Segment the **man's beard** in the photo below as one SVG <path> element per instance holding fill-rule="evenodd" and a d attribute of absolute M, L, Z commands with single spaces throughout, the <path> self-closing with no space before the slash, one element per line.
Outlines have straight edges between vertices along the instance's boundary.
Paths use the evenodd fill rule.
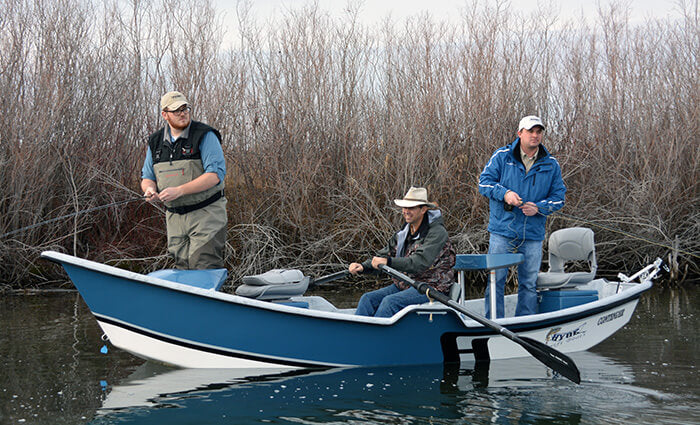
<path fill-rule="evenodd" d="M 179 120 L 173 119 L 169 120 L 168 121 L 169 125 L 174 129 L 181 132 L 185 130 L 190 124 L 191 123 L 191 119 L 187 120 L 184 125 L 179 124 Z"/>
<path fill-rule="evenodd" d="M 171 124 L 171 126 L 175 129 L 179 131 L 184 131 L 187 127 L 189 125 L 189 121 L 187 124 L 187 125 L 182 126 L 175 124 Z"/>

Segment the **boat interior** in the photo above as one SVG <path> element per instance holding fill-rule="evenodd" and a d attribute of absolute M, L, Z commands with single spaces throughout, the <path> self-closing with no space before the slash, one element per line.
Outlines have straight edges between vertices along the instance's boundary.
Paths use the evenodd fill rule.
<path fill-rule="evenodd" d="M 552 233 L 548 241 L 548 271 L 538 273 L 537 286 L 539 305 L 539 313 L 546 313 L 596 301 L 615 294 L 635 284 L 627 282 L 612 282 L 601 278 L 595 279 L 597 268 L 593 230 L 582 227 L 559 229 Z M 312 279 L 296 269 L 275 269 L 261 274 L 243 277 L 241 285 L 236 288 L 235 294 L 243 297 L 280 304 L 319 311 L 354 314 L 355 308 L 339 309 L 321 296 L 305 295 Z M 148 275 L 155 277 L 217 291 L 221 288 L 227 277 L 226 269 L 217 270 L 159 270 Z M 450 298 L 477 314 L 483 315 L 485 311 L 484 298 L 463 299 L 463 287 L 466 283 L 465 270 L 458 270 L 462 277 L 453 284 L 449 294 Z M 505 317 L 514 317 L 517 301 L 517 294 L 505 296 Z M 490 254 L 482 254 L 474 257 L 485 257 Z"/>

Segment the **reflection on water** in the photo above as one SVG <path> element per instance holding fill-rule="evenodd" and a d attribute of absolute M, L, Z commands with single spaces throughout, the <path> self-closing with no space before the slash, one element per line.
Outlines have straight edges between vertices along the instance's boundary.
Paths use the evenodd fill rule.
<path fill-rule="evenodd" d="M 437 419 L 454 421 L 468 419 L 470 423 L 512 423 L 526 423 L 555 414 L 559 419 L 567 418 L 566 423 L 580 423 L 582 412 L 579 394 L 582 390 L 563 379 L 553 379 L 551 372 L 534 359 L 497 361 L 490 365 L 452 366 L 435 365 L 418 367 L 360 368 L 267 372 L 219 370 L 171 369 L 148 363 L 139 368 L 128 378 L 113 387 L 105 399 L 95 424 L 117 423 L 159 423 L 178 424 L 193 423 L 199 418 L 208 418 L 209 423 L 247 423 L 256 419 L 277 423 L 288 421 L 299 423 L 341 423 L 360 418 L 378 423 L 401 419 L 401 423 L 428 423 Z M 577 353 L 574 358 L 584 372 L 584 386 L 605 385 L 608 396 L 613 391 L 629 394 L 644 393 L 660 396 L 631 386 L 624 388 L 620 386 L 635 381 L 630 367 L 593 353 Z M 528 414 L 519 417 L 524 410 Z"/>
<path fill-rule="evenodd" d="M 0 424 L 123 424 L 231 424 L 254 423 L 354 424 L 358 423 L 443 424 L 484 423 L 523 424 L 699 423 L 697 361 L 698 291 L 692 287 L 684 290 L 656 289 L 643 297 L 635 316 L 628 326 L 592 351 L 571 354 L 582 373 L 582 386 L 556 376 L 534 359 L 515 359 L 483 365 L 463 364 L 457 367 L 439 365 L 415 367 L 256 371 L 174 369 L 142 361 L 116 349 L 100 355 L 101 332 L 77 294 L 0 297 Z"/>
<path fill-rule="evenodd" d="M 331 369 L 319 371 L 282 371 L 275 373 L 248 371 L 173 369 L 147 363 L 139 368 L 128 378 L 113 387 L 93 423 L 183 424 L 196 422 L 198 418 L 207 418 L 208 423 L 248 423 L 256 420 L 275 423 L 350 423 L 359 419 L 373 423 L 456 423 L 556 423 L 577 424 L 594 410 L 604 417 L 614 417 L 609 411 L 620 411 L 619 402 L 641 409 L 649 408 L 650 400 L 667 398 L 664 394 L 634 386 L 634 374 L 629 366 L 598 354 L 583 352 L 572 356 L 583 372 L 583 385 L 578 387 L 563 379 L 553 379 L 551 372 L 534 359 L 495 361 L 491 365 L 466 367 L 437 365 L 416 367 Z"/>

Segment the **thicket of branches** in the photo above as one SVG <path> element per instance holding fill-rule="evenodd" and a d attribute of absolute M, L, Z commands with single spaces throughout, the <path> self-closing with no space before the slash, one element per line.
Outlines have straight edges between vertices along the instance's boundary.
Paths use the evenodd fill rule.
<path fill-rule="evenodd" d="M 560 162 L 568 189 L 565 213 L 581 220 L 551 217 L 548 230 L 584 224 L 595 229 L 600 272 L 632 271 L 659 255 L 671 260 L 677 279 L 699 274 L 700 220 L 699 66 L 700 38 L 697 1 L 679 2 L 677 16 L 632 26 L 621 3 L 602 10 L 594 21 L 561 23 L 554 12 L 543 10 L 526 17 L 509 11 L 507 2 L 466 2 L 459 26 L 419 15 L 400 25 L 388 19 L 378 28 L 359 23 L 359 8 L 350 6 L 344 18 L 333 19 L 314 4 L 289 11 L 278 21 L 258 23 L 249 4 L 240 2 L 236 15 L 242 36 L 236 48 L 222 46 L 224 19 L 208 0 L 117 1 L 61 0 L 0 0 L 0 97 L 3 101 L 0 140 L 0 234 L 65 214 L 137 196 L 146 135 L 162 126 L 157 104 L 161 94 L 174 89 L 184 92 L 194 106 L 193 117 L 221 129 L 228 168 L 226 183 L 230 223 L 227 263 L 234 277 L 275 267 L 299 267 L 316 274 L 370 255 L 401 221 L 393 202 L 412 185 L 424 185 L 443 210 L 448 230 L 460 253 L 486 252 L 488 203 L 476 190 L 478 176 L 493 150 L 514 140 L 517 122 L 525 114 L 539 114 L 548 124 L 544 143 Z M 43 249 L 56 249 L 142 271 L 168 266 L 162 211 L 142 202 L 134 202 L 0 239 L 0 275 L 7 286 L 22 287 L 61 278 L 58 270 L 37 258 Z M 689 255 L 622 235 L 619 230 L 695 254 Z"/>

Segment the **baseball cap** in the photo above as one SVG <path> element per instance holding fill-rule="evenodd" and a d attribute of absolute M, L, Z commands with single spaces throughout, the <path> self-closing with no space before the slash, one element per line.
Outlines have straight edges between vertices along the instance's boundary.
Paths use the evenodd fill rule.
<path fill-rule="evenodd" d="M 177 91 L 171 91 L 162 96 L 160 102 L 161 110 L 173 111 L 179 108 L 183 105 L 187 105 L 188 102 L 185 96 L 181 93 Z"/>
<path fill-rule="evenodd" d="M 541 126 L 543 130 L 546 128 L 539 117 L 532 115 L 526 116 L 519 121 L 518 131 L 521 131 L 523 129 L 529 130 L 536 126 Z"/>

